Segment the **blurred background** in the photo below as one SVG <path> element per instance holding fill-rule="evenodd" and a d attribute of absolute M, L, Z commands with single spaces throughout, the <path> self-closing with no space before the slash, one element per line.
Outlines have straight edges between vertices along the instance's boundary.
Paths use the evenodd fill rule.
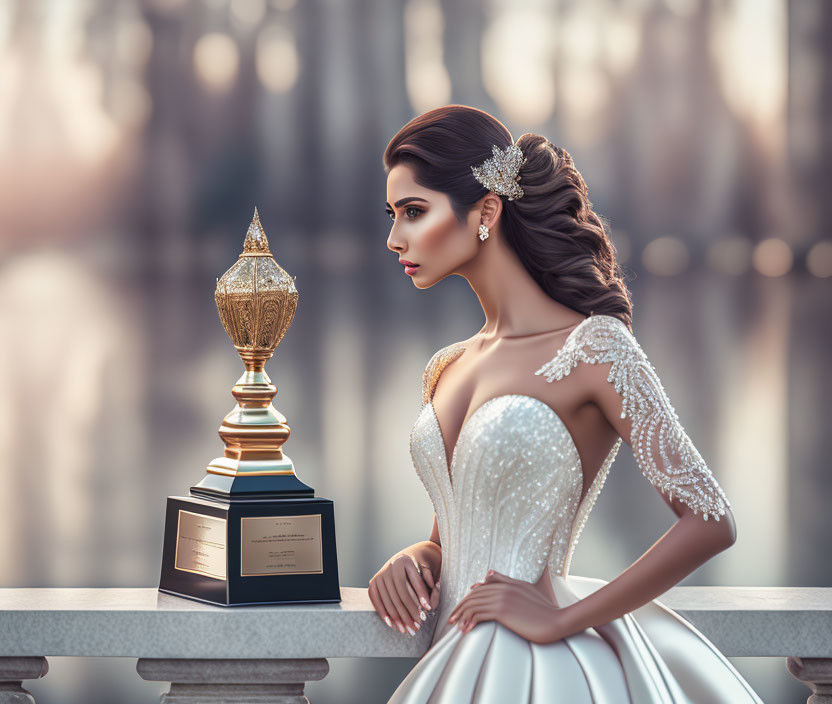
<path fill-rule="evenodd" d="M 830 445 L 832 298 L 832 3 L 817 0 L 57 0 L 6 0 L 0 4 L 0 476 L 0 586 L 158 586 L 166 495 L 187 493 L 222 449 L 216 430 L 234 403 L 230 390 L 243 367 L 220 324 L 213 298 L 215 280 L 235 261 L 256 204 L 276 259 L 295 279 L 301 297 L 295 321 L 267 367 L 293 434 L 285 447 L 302 479 L 334 502 L 341 585 L 364 587 L 389 556 L 430 534 L 434 512 L 409 458 L 408 436 L 421 404 L 421 372 L 435 349 L 472 335 L 485 321 L 476 298 L 464 280 L 453 276 L 428 290 L 416 289 L 387 248 L 386 178 L 380 158 L 388 141 L 410 118 L 437 106 L 459 102 L 492 112 L 517 136 L 531 130 L 570 150 L 589 187 L 595 209 L 611 221 L 612 237 L 634 296 L 634 332 L 659 373 L 684 426 L 731 499 L 738 526 L 738 542 L 685 579 L 684 585 L 830 586 Z M 586 527 L 571 572 L 612 580 L 668 529 L 675 519 L 623 447 Z M 140 681 L 132 659 L 50 658 L 50 674 L 27 686 L 41 704 L 156 701 L 165 685 Z M 330 675 L 306 688 L 313 704 L 384 702 L 416 660 L 332 659 Z M 810 692 L 787 673 L 783 659 L 731 659 L 768 704 L 803 702 Z"/>

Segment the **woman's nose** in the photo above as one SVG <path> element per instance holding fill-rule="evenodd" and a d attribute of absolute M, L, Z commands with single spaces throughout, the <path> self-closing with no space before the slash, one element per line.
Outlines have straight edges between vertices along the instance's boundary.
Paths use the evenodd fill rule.
<path fill-rule="evenodd" d="M 393 251 L 398 251 L 402 249 L 402 245 L 395 239 L 391 233 L 387 240 L 387 247 Z"/>

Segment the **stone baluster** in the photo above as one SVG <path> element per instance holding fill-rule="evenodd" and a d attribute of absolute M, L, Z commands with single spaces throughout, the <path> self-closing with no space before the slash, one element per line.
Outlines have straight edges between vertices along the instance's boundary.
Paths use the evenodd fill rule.
<path fill-rule="evenodd" d="M 139 658 L 137 664 L 137 672 L 144 680 L 171 682 L 170 690 L 161 697 L 161 704 L 229 704 L 242 701 L 253 704 L 310 704 L 304 693 L 305 682 L 323 679 L 329 671 L 329 664 L 325 658 L 304 659 L 175 659 Z"/>
<path fill-rule="evenodd" d="M 0 657 L 0 704 L 35 704 L 35 698 L 21 686 L 23 680 L 40 678 L 48 672 L 48 663 L 45 657 Z"/>
<path fill-rule="evenodd" d="M 832 659 L 822 658 L 788 657 L 786 662 L 788 671 L 811 689 L 813 694 L 807 699 L 807 704 L 832 704 Z"/>

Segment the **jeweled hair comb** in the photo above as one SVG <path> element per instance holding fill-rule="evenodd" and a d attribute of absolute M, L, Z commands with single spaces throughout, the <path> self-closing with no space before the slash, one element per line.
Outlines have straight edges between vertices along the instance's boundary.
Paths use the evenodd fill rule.
<path fill-rule="evenodd" d="M 519 199 L 525 194 L 519 183 L 520 178 L 519 169 L 526 161 L 521 149 L 515 144 L 511 144 L 503 150 L 495 144 L 492 148 L 493 156 L 487 159 L 479 166 L 470 166 L 475 178 L 487 189 L 499 195 L 505 195 L 510 200 Z"/>

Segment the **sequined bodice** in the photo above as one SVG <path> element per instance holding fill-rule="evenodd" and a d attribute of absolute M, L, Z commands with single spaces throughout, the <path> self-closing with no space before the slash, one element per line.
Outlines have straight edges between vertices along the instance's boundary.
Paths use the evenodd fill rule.
<path fill-rule="evenodd" d="M 423 382 L 423 405 L 411 432 L 410 445 L 414 466 L 433 503 L 442 545 L 439 620 L 434 642 L 445 632 L 444 617 L 490 569 L 535 584 L 548 566 L 550 576 L 566 575 L 576 543 L 622 441 L 617 439 L 582 499 L 584 477 L 577 447 L 563 421 L 546 402 L 526 394 L 502 394 L 481 404 L 462 426 L 448 466 L 443 435 L 431 399 L 441 370 L 465 349 L 460 342 L 438 351 L 427 365 Z M 633 336 L 620 320 L 600 314 L 580 322 L 553 359 L 534 373 L 547 375 L 547 381 L 564 377 L 581 359 L 590 363 L 613 361 L 609 379 L 621 390 L 624 409 L 632 409 L 633 438 L 666 459 L 672 449 L 681 460 L 674 468 L 670 462 L 650 473 L 642 451 L 639 461 L 650 480 L 662 490 L 674 491 L 685 501 L 717 517 L 729 503 L 683 431 L 656 377 Z M 652 437 L 658 426 L 662 437 Z"/>
<path fill-rule="evenodd" d="M 583 476 L 578 451 L 562 421 L 546 403 L 527 395 L 507 394 L 490 399 L 476 409 L 461 429 L 449 470 L 442 435 L 432 403 L 425 404 L 413 428 L 411 448 L 415 466 L 434 504 L 443 550 L 440 611 L 459 602 L 474 582 L 482 580 L 489 569 L 530 582 L 537 582 L 550 560 L 555 574 L 560 574 L 583 487 Z"/>

